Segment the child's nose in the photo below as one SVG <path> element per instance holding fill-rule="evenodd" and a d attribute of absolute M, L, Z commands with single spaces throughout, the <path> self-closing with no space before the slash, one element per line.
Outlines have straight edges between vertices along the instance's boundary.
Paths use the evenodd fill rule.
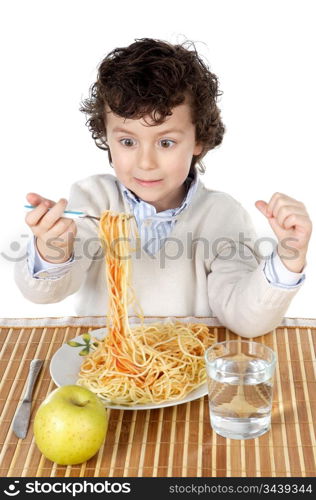
<path fill-rule="evenodd" d="M 139 168 L 140 168 L 144 170 L 149 170 L 157 168 L 157 161 L 155 153 L 151 148 L 146 148 L 142 147 L 139 153 L 138 164 Z"/>

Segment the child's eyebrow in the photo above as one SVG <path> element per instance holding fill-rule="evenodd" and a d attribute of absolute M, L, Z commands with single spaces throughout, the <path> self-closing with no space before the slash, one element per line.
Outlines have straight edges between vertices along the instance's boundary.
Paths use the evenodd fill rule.
<path fill-rule="evenodd" d="M 180 129 L 166 129 L 168 130 L 163 130 L 157 133 L 157 135 L 164 135 L 172 133 L 175 133 L 183 135 L 184 133 L 184 131 Z M 114 127 L 112 131 L 114 133 L 123 133 L 133 135 L 137 135 L 136 133 L 120 127 Z"/>

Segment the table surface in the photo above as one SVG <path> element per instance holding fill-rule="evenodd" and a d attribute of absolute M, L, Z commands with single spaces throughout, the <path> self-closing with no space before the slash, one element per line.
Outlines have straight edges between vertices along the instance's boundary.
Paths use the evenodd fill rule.
<path fill-rule="evenodd" d="M 213 432 L 210 426 L 207 396 L 185 404 L 153 410 L 110 410 L 107 436 L 103 446 L 95 456 L 81 465 L 71 466 L 61 466 L 51 462 L 42 455 L 34 442 L 33 429 L 34 415 L 41 402 L 55 387 L 49 372 L 50 361 L 54 353 L 64 342 L 83 333 L 100 327 L 100 320 L 79 327 L 75 321 L 53 326 L 39 326 L 40 319 L 34 327 L 10 325 L 9 319 L 4 322 L 0 321 L 1 364 L 0 401 L 0 476 L 31 477 L 41 476 L 46 477 L 152 477 L 156 476 L 173 477 L 244 477 L 315 477 L 316 451 L 315 429 L 316 415 L 316 368 L 315 361 L 316 327 L 300 326 L 283 326 L 255 340 L 273 348 L 278 356 L 275 379 L 271 430 L 259 438 L 242 441 L 226 439 Z M 12 419 L 24 393 L 29 364 L 33 358 L 45 359 L 44 364 L 34 391 L 31 420 L 27 436 L 24 440 L 18 439 L 12 431 Z M 214 332 L 218 340 L 235 339 L 236 335 L 222 326 L 214 327 Z"/>

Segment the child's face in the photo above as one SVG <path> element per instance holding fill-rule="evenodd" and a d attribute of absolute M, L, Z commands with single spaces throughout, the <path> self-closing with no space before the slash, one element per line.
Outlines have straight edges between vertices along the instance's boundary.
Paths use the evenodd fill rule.
<path fill-rule="evenodd" d="M 125 119 L 111 112 L 106 113 L 107 141 L 110 149 L 114 170 L 119 181 L 143 200 L 154 205 L 157 211 L 161 211 L 179 206 L 184 198 L 185 192 L 184 182 L 188 175 L 193 155 L 199 155 L 202 151 L 202 147 L 195 143 L 195 127 L 192 123 L 189 104 L 185 103 L 173 108 L 171 115 L 162 124 L 148 127 L 143 119 Z M 149 117 L 145 117 L 148 123 L 151 123 Z"/>

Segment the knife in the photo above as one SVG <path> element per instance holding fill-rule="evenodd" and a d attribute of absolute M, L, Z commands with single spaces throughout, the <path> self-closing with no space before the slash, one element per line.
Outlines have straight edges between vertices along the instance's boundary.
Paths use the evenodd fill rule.
<path fill-rule="evenodd" d="M 31 412 L 32 398 L 33 389 L 38 376 L 43 364 L 43 360 L 37 359 L 31 360 L 29 371 L 27 383 L 27 387 L 21 404 L 17 410 L 13 422 L 13 430 L 15 434 L 18 438 L 24 439 L 26 436 L 29 424 L 30 416 Z"/>

